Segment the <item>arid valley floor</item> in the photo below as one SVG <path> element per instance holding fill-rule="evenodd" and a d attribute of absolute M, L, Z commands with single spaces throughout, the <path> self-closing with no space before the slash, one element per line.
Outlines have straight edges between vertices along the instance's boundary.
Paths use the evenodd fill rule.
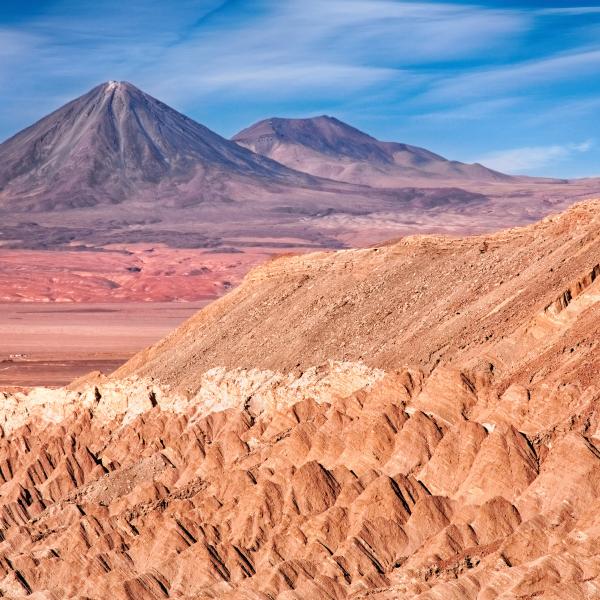
<path fill-rule="evenodd" d="M 100 370 L 107 373 L 114 370 L 139 350 L 154 343 L 202 307 L 205 303 L 111 303 L 107 304 L 33 303 L 0 304 L 0 390 L 9 387 L 62 386 L 91 371 Z"/>

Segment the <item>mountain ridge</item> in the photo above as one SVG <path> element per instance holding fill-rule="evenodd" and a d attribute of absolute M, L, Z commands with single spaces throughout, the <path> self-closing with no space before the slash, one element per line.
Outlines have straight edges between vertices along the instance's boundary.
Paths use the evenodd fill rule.
<path fill-rule="evenodd" d="M 495 181 L 510 182 L 513 177 L 494 171 L 476 163 L 471 165 L 450 160 L 423 148 L 402 143 L 381 141 L 334 117 L 323 115 L 318 117 L 297 119 L 271 118 L 260 121 L 236 134 L 231 138 L 242 146 L 296 169 L 316 175 L 355 183 L 368 184 L 377 187 L 405 184 L 406 179 L 410 178 L 446 181 L 455 180 Z"/>

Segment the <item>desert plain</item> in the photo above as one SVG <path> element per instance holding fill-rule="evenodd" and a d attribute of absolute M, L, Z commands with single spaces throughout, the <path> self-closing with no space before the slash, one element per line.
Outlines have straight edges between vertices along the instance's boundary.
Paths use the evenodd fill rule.
<path fill-rule="evenodd" d="M 54 387 L 64 385 L 90 371 L 111 372 L 142 348 L 154 343 L 206 304 L 206 301 L 172 303 L 95 303 L 83 304 L 61 303 L 10 303 L 0 304 L 0 385 L 1 389 L 22 387 L 41 386 Z"/>

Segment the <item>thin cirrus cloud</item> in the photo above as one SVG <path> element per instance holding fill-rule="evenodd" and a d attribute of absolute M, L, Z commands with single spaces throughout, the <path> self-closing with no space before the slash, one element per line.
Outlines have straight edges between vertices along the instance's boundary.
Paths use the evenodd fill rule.
<path fill-rule="evenodd" d="M 579 51 L 563 54 L 492 69 L 477 71 L 450 79 L 444 79 L 440 82 L 433 85 L 428 94 L 428 99 L 461 99 L 511 93 L 515 90 L 521 90 L 525 87 L 534 88 L 577 79 L 587 76 L 600 74 L 600 48 L 590 48 Z"/>
<path fill-rule="evenodd" d="M 323 53 L 339 57 L 406 66 L 434 60 L 446 61 L 471 56 L 476 52 L 502 43 L 512 35 L 527 28 L 529 17 L 521 13 L 499 10 L 483 10 L 477 7 L 450 3 L 402 2 L 391 0 L 330 0 L 326 2 L 311 0 L 271 3 L 275 7 L 271 19 L 273 31 L 302 32 L 298 40 L 312 43 L 303 49 L 311 54 Z"/>
<path fill-rule="evenodd" d="M 20 57 L 22 53 L 27 51 L 38 43 L 39 39 L 35 36 L 26 32 L 0 27 L 0 57 L 3 59 Z"/>
<path fill-rule="evenodd" d="M 535 173 L 538 169 L 543 169 L 561 162 L 575 155 L 586 153 L 593 149 L 594 144 L 591 139 L 583 142 L 560 145 L 526 147 L 497 151 L 481 157 L 476 161 L 496 170 L 511 174 Z"/>
<path fill-rule="evenodd" d="M 211 23 L 189 35 L 184 42 L 168 49 L 162 58 L 161 69 L 172 74 L 160 90 L 168 95 L 173 88 L 171 82 L 183 72 L 192 73 L 196 94 L 255 92 L 264 92 L 280 97 L 298 93 L 300 84 L 308 94 L 316 88 L 328 97 L 371 87 L 375 83 L 410 87 L 428 79 L 428 75 L 407 68 L 433 61 L 460 60 L 487 47 L 501 45 L 509 37 L 526 27 L 527 17 L 498 10 L 488 12 L 476 7 L 439 3 L 410 3 L 391 0 L 330 0 L 326 2 L 310 0 L 282 2 L 265 1 L 256 3 L 263 9 L 250 17 L 238 19 L 223 11 L 214 15 Z M 199 60 L 203 68 L 194 70 L 191 65 Z"/>
<path fill-rule="evenodd" d="M 455 120 L 471 121 L 489 117 L 516 106 L 523 100 L 518 97 L 506 97 L 502 98 L 471 102 L 450 108 L 429 112 L 421 112 L 412 117 L 417 121 L 424 121 L 441 122 Z"/>
<path fill-rule="evenodd" d="M 234 6 L 248 3 L 207 1 L 194 14 L 192 2 L 182 2 L 166 13 L 143 9 L 145 3 L 139 1 L 120 8 L 114 0 L 86 13 L 71 2 L 63 3 L 64 10 L 73 8 L 76 12 L 67 19 L 64 14 L 46 15 L 31 23 L 31 27 L 42 39 L 42 46 L 34 53 L 57 74 L 76 77 L 101 76 L 109 70 L 133 73 L 155 89 L 176 94 L 169 82 L 179 79 L 186 92 L 201 97 L 230 82 L 235 93 L 248 89 L 255 92 L 261 89 L 279 95 L 288 89 L 278 84 L 277 75 L 287 81 L 300 81 L 307 86 L 325 90 L 323 74 L 339 72 L 330 77 L 330 89 L 343 93 L 347 87 L 356 90 L 362 82 L 367 87 L 386 78 L 398 85 L 406 83 L 405 66 L 433 61 L 462 59 L 487 48 L 499 46 L 509 37 L 526 28 L 528 17 L 508 11 L 483 9 L 459 4 L 399 2 L 395 0 L 283 0 L 257 0 L 253 10 L 236 10 Z M 189 78 L 197 83 L 193 90 L 185 80 Z M 132 14 L 138 26 L 131 29 Z M 421 74 L 414 73 L 412 78 L 422 78 Z M 98 16 L 103 7 L 105 16 Z M 97 28 L 98 19 L 104 27 Z"/>
<path fill-rule="evenodd" d="M 600 13 L 600 7 L 588 6 L 577 6 L 575 7 L 567 7 L 543 9 L 536 12 L 540 15 L 561 16 L 575 16 L 595 14 Z"/>

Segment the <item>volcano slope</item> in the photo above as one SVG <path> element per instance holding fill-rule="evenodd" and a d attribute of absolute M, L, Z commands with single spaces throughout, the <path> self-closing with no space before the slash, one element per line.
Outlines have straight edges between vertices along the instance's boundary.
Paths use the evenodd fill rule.
<path fill-rule="evenodd" d="M 71 598 L 304 599 L 592 599 L 600 597 L 600 383 L 599 378 L 600 202 L 588 202 L 528 227 L 473 238 L 415 237 L 381 247 L 276 259 L 250 273 L 241 286 L 199 313 L 159 344 L 141 353 L 110 377 L 94 374 L 63 389 L 4 395 L 0 410 L 4 433 L 0 443 L 0 592 L 7 597 Z"/>

